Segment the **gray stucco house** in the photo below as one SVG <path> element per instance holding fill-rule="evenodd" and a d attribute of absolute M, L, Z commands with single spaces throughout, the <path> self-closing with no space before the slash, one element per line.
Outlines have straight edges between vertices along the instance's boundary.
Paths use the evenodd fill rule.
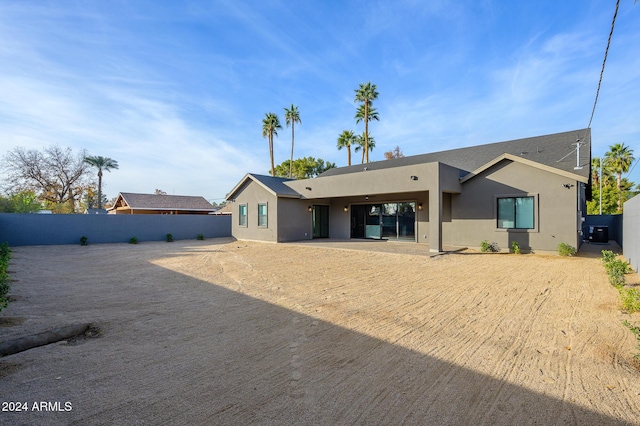
<path fill-rule="evenodd" d="M 299 180 L 252 174 L 245 175 L 226 197 L 232 204 L 232 234 L 236 239 L 280 242 L 319 238 L 352 239 L 367 238 L 428 243 L 432 252 L 443 251 L 443 247 L 479 247 L 482 240 L 498 243 L 501 250 L 508 250 L 514 240 L 525 250 L 555 251 L 561 241 L 578 248 L 583 238 L 583 224 L 586 213 L 586 200 L 590 193 L 591 140 L 590 128 L 574 131 L 489 144 L 331 169 L 315 178 Z"/>

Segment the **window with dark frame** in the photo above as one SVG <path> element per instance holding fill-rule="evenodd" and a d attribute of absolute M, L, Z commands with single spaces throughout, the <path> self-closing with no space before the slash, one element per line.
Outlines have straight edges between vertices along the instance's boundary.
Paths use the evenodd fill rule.
<path fill-rule="evenodd" d="M 525 197 L 503 197 L 497 198 L 497 227 L 501 229 L 535 229 L 535 221 L 534 208 L 535 204 L 533 195 Z"/>
<path fill-rule="evenodd" d="M 268 212 L 266 203 L 262 203 L 258 204 L 258 226 L 261 227 L 267 227 L 267 212 Z"/>
<path fill-rule="evenodd" d="M 246 204 L 242 204 L 240 205 L 239 206 L 239 226 L 246 227 L 247 225 L 247 206 Z"/>

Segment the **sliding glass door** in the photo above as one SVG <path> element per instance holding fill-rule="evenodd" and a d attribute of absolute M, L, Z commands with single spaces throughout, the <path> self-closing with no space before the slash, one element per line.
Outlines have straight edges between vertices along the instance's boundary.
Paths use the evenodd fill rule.
<path fill-rule="evenodd" d="M 415 202 L 395 202 L 393 203 L 354 205 L 351 208 L 351 238 L 365 238 L 382 239 L 415 241 Z"/>

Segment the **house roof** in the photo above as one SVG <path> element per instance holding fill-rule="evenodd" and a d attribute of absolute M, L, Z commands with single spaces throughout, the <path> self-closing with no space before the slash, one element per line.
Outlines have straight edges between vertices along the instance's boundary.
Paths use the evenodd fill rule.
<path fill-rule="evenodd" d="M 299 193 L 283 183 L 294 180 L 294 179 L 252 174 L 247 174 L 229 193 L 226 198 L 227 200 L 232 199 L 236 192 L 245 186 L 249 180 L 256 182 L 274 195 L 278 197 L 300 198 L 301 197 Z"/>
<path fill-rule="evenodd" d="M 232 214 L 232 204 L 230 203 L 228 203 L 214 211 L 213 214 L 217 215 L 221 215 Z"/>
<path fill-rule="evenodd" d="M 107 214 L 107 210 L 106 209 L 90 208 L 85 210 L 85 214 Z"/>
<path fill-rule="evenodd" d="M 129 208 L 135 210 L 179 210 L 202 211 L 214 211 L 213 206 L 205 199 L 201 196 L 162 195 L 156 194 L 144 194 L 120 192 L 114 204 L 113 210 L 121 198 Z"/>
<path fill-rule="evenodd" d="M 496 160 L 512 159 L 516 157 L 545 166 L 544 168 L 557 169 L 564 172 L 582 177 L 582 180 L 588 180 L 590 172 L 591 150 L 591 137 L 590 128 L 566 132 L 475 146 L 374 162 L 331 169 L 323 173 L 319 177 L 340 175 L 362 171 L 365 166 L 369 170 L 377 170 L 424 163 L 439 162 L 461 169 L 461 177 L 466 177 L 469 173 L 482 171 L 484 167 L 491 164 Z M 581 141 L 579 165 L 583 168 L 576 171 L 576 150 L 575 145 L 577 140 Z M 511 158 L 506 157 L 505 154 L 510 154 Z"/>

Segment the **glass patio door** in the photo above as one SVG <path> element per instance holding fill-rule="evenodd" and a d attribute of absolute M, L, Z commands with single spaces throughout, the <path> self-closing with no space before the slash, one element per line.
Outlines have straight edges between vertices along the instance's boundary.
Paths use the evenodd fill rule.
<path fill-rule="evenodd" d="M 351 238 L 362 238 L 383 239 L 415 241 L 415 202 L 402 202 L 398 203 L 389 203 L 377 204 L 355 205 L 351 206 Z"/>

